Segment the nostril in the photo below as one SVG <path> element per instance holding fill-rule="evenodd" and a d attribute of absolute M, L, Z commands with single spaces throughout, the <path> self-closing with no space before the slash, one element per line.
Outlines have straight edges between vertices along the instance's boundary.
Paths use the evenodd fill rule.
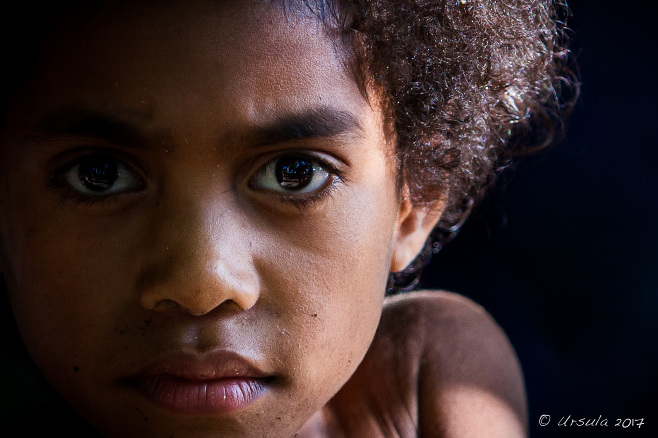
<path fill-rule="evenodd" d="M 184 312 L 189 314 L 193 316 L 202 316 L 210 312 L 215 309 L 206 310 L 208 309 L 206 309 L 190 308 L 179 306 Z"/>
<path fill-rule="evenodd" d="M 156 307 L 161 307 L 163 311 L 164 310 L 180 307 L 178 303 L 173 300 L 169 299 L 163 299 Z"/>
<path fill-rule="evenodd" d="M 148 297 L 151 298 L 156 298 L 154 299 L 142 300 L 142 306 L 150 310 L 159 312 L 163 312 L 175 309 L 180 307 L 179 304 L 172 300 L 168 299 L 159 299 L 159 300 L 155 297 Z"/>
<path fill-rule="evenodd" d="M 183 305 L 183 304 L 171 299 L 162 299 L 149 306 L 144 306 L 152 310 L 158 312 L 183 312 L 193 316 L 202 316 L 213 312 L 218 309 L 222 309 L 226 311 L 234 311 L 247 310 L 231 298 L 220 303 L 216 306 L 207 306 L 201 305 L 197 306 Z"/>
<path fill-rule="evenodd" d="M 175 305 L 185 312 L 193 316 L 202 316 L 211 313 L 215 312 L 220 309 L 227 311 L 236 311 L 243 310 L 235 301 L 231 300 L 227 300 L 212 308 L 196 308 L 184 307 L 175 303 L 173 304 Z"/>
<path fill-rule="evenodd" d="M 197 246 L 188 248 L 183 247 L 176 251 L 170 251 L 164 256 L 155 252 L 152 260 L 142 268 L 136 279 L 135 288 L 142 306 L 147 309 L 156 311 L 171 312 L 181 311 L 191 315 L 199 316 L 207 314 L 219 307 L 225 310 L 246 310 L 254 306 L 260 294 L 260 281 L 250 253 L 244 253 L 234 250 L 234 246 L 222 246 L 217 245 Z M 230 250 L 230 254 L 225 253 Z"/>
<path fill-rule="evenodd" d="M 158 312 L 183 312 L 195 316 L 201 316 L 205 314 L 210 312 L 212 309 L 190 306 L 185 306 L 178 302 L 174 300 L 170 299 L 162 299 L 153 303 L 149 306 L 144 306 L 152 310 Z"/>

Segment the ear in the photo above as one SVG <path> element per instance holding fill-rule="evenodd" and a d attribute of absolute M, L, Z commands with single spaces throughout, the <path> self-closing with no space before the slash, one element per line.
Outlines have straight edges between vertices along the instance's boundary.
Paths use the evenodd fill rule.
<path fill-rule="evenodd" d="M 405 187 L 403 198 L 400 205 L 397 227 L 397 234 L 395 239 L 392 257 L 391 261 L 390 272 L 396 272 L 401 271 L 406 268 L 422 249 L 429 235 L 445 210 L 445 203 L 443 200 L 434 205 L 426 206 L 414 206 L 410 198 L 407 187 Z"/>

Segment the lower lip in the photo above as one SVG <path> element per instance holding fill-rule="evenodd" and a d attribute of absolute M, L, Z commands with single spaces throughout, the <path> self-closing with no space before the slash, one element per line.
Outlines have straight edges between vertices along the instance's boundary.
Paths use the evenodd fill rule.
<path fill-rule="evenodd" d="M 167 409 L 178 412 L 192 414 L 213 414 L 233 412 L 249 405 L 265 393 L 267 386 L 263 379 L 251 378 L 230 378 L 194 380 L 164 375 L 166 376 L 153 376 L 137 380 L 136 388 L 152 402 Z"/>

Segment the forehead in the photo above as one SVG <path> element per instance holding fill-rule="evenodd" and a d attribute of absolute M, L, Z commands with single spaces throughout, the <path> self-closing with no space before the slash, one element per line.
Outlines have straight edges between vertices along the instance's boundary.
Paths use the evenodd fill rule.
<path fill-rule="evenodd" d="M 148 2 L 112 2 L 99 8 L 78 10 L 71 14 L 49 33 L 40 58 L 15 102 L 17 122 L 33 123 L 54 107 L 80 105 L 100 111 L 127 112 L 147 120 L 195 115 L 196 123 L 229 124 L 234 128 L 241 123 L 265 123 L 283 112 L 296 113 L 323 105 L 339 105 L 341 110 L 357 114 L 364 111 L 366 103 L 354 79 L 347 71 L 341 51 L 324 24 L 304 8 L 286 8 L 268 1 L 213 1 L 173 2 L 164 3 Z"/>

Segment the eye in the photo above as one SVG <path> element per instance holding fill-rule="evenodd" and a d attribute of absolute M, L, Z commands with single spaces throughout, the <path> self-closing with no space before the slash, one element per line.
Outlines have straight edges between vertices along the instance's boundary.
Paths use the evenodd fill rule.
<path fill-rule="evenodd" d="M 320 159 L 304 155 L 292 154 L 286 154 L 275 159 L 269 162 L 258 171 L 251 181 L 252 188 L 267 190 L 274 192 L 290 194 L 306 194 L 316 192 L 324 188 L 331 181 L 332 175 L 328 169 L 332 166 L 322 163 Z"/>
<path fill-rule="evenodd" d="M 123 162 L 111 156 L 102 154 L 91 154 L 80 158 L 73 162 L 63 173 L 64 178 L 66 182 L 71 188 L 79 193 L 90 196 L 104 196 L 139 190 L 144 186 L 144 181 L 140 176 Z"/>

